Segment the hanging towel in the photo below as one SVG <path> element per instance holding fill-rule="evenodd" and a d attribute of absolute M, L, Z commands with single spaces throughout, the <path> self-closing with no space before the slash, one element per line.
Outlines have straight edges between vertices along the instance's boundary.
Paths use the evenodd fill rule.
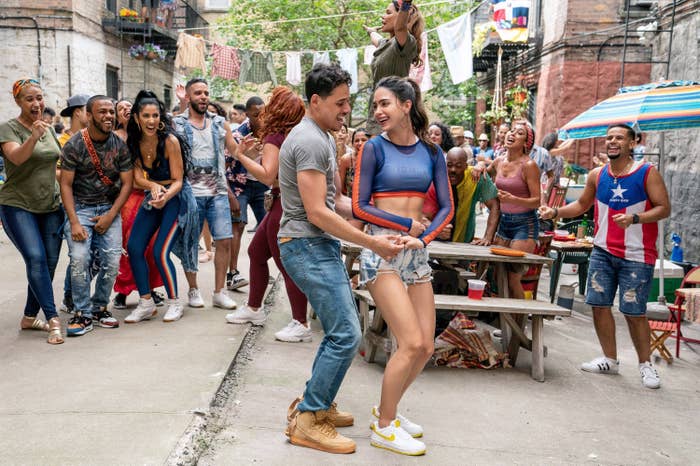
<path fill-rule="evenodd" d="M 274 68 L 272 52 L 262 52 L 246 50 L 239 50 L 239 55 L 241 62 L 241 66 L 239 79 L 239 83 L 242 85 L 248 82 L 260 84 L 272 81 L 274 87 L 277 83 Z"/>
<path fill-rule="evenodd" d="M 458 84 L 470 78 L 473 74 L 471 44 L 471 23 L 468 15 L 465 14 L 437 27 L 437 30 L 439 38 L 452 80 L 453 84 Z"/>
<path fill-rule="evenodd" d="M 431 73 L 428 56 L 428 50 L 427 46 L 428 40 L 427 33 L 423 32 L 421 36 L 422 44 L 420 54 L 421 62 L 420 66 L 411 65 L 409 72 L 409 77 L 419 84 L 419 86 L 422 92 L 426 92 L 432 89 L 433 85 L 431 77 Z"/>
<path fill-rule="evenodd" d="M 371 65 L 376 47 L 373 45 L 369 45 L 364 48 L 364 58 L 363 63 L 366 65 Z"/>
<path fill-rule="evenodd" d="M 351 48 L 347 48 L 345 49 L 341 49 L 336 52 L 340 66 L 350 74 L 352 81 L 350 88 L 350 93 L 353 94 L 357 93 L 359 89 L 358 84 L 358 69 L 357 62 L 358 56 L 357 49 Z"/>
<path fill-rule="evenodd" d="M 295 86 L 301 83 L 302 77 L 301 71 L 300 54 L 299 52 L 285 52 L 287 65 L 286 75 L 286 79 L 288 83 Z"/>
<path fill-rule="evenodd" d="M 238 55 L 238 50 L 229 46 L 225 46 L 214 43 L 212 46 L 211 55 L 213 57 L 212 68 L 211 72 L 213 76 L 218 76 L 230 80 L 238 80 L 240 73 L 240 61 Z"/>
<path fill-rule="evenodd" d="M 206 47 L 204 39 L 181 32 L 178 37 L 177 46 L 177 51 L 174 65 L 176 70 L 185 74 L 189 70 L 200 69 L 202 73 L 206 72 L 206 63 L 205 59 L 206 51 Z"/>
<path fill-rule="evenodd" d="M 325 51 L 323 52 L 314 52 L 313 57 L 313 66 L 314 66 L 319 63 L 325 64 L 328 65 L 330 64 L 330 59 L 329 52 Z"/>

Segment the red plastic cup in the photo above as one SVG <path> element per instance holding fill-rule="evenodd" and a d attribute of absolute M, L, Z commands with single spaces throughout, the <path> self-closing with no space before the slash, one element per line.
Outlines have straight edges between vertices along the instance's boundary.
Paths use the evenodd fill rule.
<path fill-rule="evenodd" d="M 480 300 L 482 299 L 486 283 L 485 281 L 481 280 L 470 279 L 468 282 L 468 298 L 471 299 Z"/>

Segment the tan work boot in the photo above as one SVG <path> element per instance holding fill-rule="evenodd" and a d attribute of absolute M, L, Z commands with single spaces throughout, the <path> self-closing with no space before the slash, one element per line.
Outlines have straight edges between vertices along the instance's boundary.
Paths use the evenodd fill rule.
<path fill-rule="evenodd" d="M 292 419 L 285 433 L 289 438 L 290 443 L 330 453 L 345 454 L 353 453 L 356 449 L 356 445 L 354 441 L 339 434 L 336 430 L 329 417 L 328 412 L 323 410 L 315 412 L 298 412 Z"/>
<path fill-rule="evenodd" d="M 333 402 L 328 410 L 328 416 L 335 427 L 348 427 L 354 425 L 354 416 L 349 412 L 339 411 L 337 408 L 337 403 Z M 297 407 L 299 403 L 303 400 L 303 396 L 301 396 L 296 398 L 288 408 L 287 419 L 289 423 L 298 412 Z"/>

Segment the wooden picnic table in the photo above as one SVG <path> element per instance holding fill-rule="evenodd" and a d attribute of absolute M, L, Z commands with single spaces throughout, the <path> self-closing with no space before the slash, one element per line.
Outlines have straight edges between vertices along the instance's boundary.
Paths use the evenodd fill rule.
<path fill-rule="evenodd" d="M 479 262 L 480 264 L 493 266 L 495 272 L 499 298 L 509 298 L 506 264 L 552 264 L 551 258 L 528 253 L 520 257 L 496 255 L 490 252 L 491 246 L 483 246 L 464 243 L 433 241 L 427 246 L 430 259 L 438 259 L 443 263 Z M 523 331 L 525 323 L 525 316 L 521 313 L 502 313 L 500 315 L 501 340 L 503 347 L 503 351 L 507 351 L 513 364 L 516 360 L 521 341 L 517 338 L 511 341 L 511 326 L 508 319 L 512 319 Z M 360 254 L 362 248 L 352 243 L 341 241 L 341 252 L 345 254 L 345 264 L 349 275 L 352 275 L 352 266 L 355 260 Z"/>

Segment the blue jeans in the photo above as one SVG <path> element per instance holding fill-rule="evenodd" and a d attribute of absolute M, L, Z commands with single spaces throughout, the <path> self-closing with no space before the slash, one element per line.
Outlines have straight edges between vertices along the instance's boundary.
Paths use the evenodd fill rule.
<path fill-rule="evenodd" d="M 255 217 L 258 225 L 260 223 L 266 214 L 264 203 L 265 192 L 269 191 L 269 187 L 258 181 L 248 180 L 246 182 L 244 191 L 237 196 L 240 206 L 241 212 L 239 217 L 232 217 L 232 223 L 248 223 L 247 205 L 249 205 L 253 211 Z"/>
<path fill-rule="evenodd" d="M 539 235 L 539 224 L 535 210 L 528 212 L 512 214 L 501 212 L 501 216 L 497 233 L 498 236 L 507 241 L 525 240 L 532 239 L 537 240 Z"/>
<path fill-rule="evenodd" d="M 301 411 L 316 411 L 329 409 L 351 364 L 360 343 L 361 335 L 357 309 L 350 285 L 350 281 L 340 254 L 340 243 L 336 240 L 319 237 L 309 238 L 281 238 L 279 244 L 282 263 L 294 282 L 307 297 L 322 325 L 325 335 L 320 345 L 312 367 L 312 376 L 307 382 L 303 400 L 297 408 Z"/>
<path fill-rule="evenodd" d="M 144 254 L 152 237 L 157 232 L 153 250 L 154 260 L 162 279 L 169 299 L 174 299 L 178 297 L 176 271 L 170 256 L 173 244 L 180 233 L 178 226 L 178 218 L 180 207 L 180 196 L 175 196 L 161 209 L 145 209 L 141 207 L 136 215 L 127 246 L 129 259 L 135 282 L 141 296 L 151 293 L 148 265 Z"/>
<path fill-rule="evenodd" d="M 205 219 L 207 221 L 213 240 L 229 239 L 233 237 L 233 233 L 230 210 L 230 206 L 227 195 L 220 194 L 215 196 L 209 196 L 195 197 L 197 203 L 199 216 L 199 231 L 201 235 Z"/>
<path fill-rule="evenodd" d="M 597 307 L 612 307 L 615 296 L 619 287 L 619 309 L 625 315 L 633 317 L 640 317 L 646 315 L 646 307 L 649 293 L 653 278 L 654 266 L 644 263 L 627 260 L 613 255 L 599 247 L 594 247 L 590 257 L 585 300 L 586 304 Z"/>
<path fill-rule="evenodd" d="M 105 214 L 112 206 L 108 204 L 93 206 L 76 204 L 76 213 L 80 223 L 85 228 L 88 238 L 84 241 L 76 241 L 72 239 L 70 222 L 65 222 L 64 233 L 69 249 L 72 293 L 75 310 L 87 317 L 92 317 L 92 311 L 107 306 L 112 288 L 118 272 L 122 246 L 121 216 L 117 215 L 105 234 L 99 234 L 94 231 L 95 222 L 89 219 Z M 99 254 L 99 270 L 96 276 L 96 280 L 94 294 L 90 297 L 92 272 L 93 254 Z"/>
<path fill-rule="evenodd" d="M 23 209 L 4 205 L 0 205 L 0 219 L 9 238 L 17 248 L 24 259 L 28 281 L 27 299 L 24 311 L 25 316 L 33 317 L 37 316 L 39 309 L 42 309 L 47 320 L 57 316 L 52 285 L 54 274 L 59 258 L 62 242 L 60 231 L 64 219 L 63 210 L 42 214 L 34 214 Z"/>

